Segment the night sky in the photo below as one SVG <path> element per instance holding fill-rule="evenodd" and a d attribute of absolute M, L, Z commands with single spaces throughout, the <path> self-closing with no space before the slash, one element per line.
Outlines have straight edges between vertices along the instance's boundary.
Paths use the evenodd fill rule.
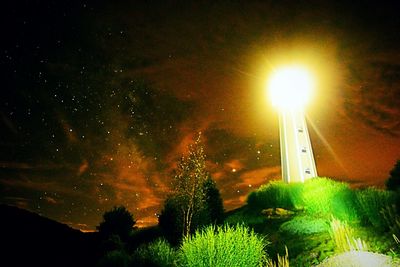
<path fill-rule="evenodd" d="M 220 189 L 227 210 L 242 206 L 249 192 L 270 180 L 280 179 L 278 116 L 265 95 L 265 84 L 269 72 L 282 63 L 303 62 L 317 75 L 317 92 L 307 110 L 308 122 L 319 175 L 349 182 L 355 186 L 382 185 L 400 154 L 400 8 L 390 1 L 258 1 L 97 1 L 27 1 L 2 1 L 0 55 L 1 73 L 0 110 L 0 202 L 24 208 L 83 230 L 95 229 L 105 211 L 116 205 L 125 205 L 135 216 L 138 226 L 155 224 L 164 199 L 169 195 L 173 167 L 197 132 L 201 131 L 207 156 L 207 166 Z"/>

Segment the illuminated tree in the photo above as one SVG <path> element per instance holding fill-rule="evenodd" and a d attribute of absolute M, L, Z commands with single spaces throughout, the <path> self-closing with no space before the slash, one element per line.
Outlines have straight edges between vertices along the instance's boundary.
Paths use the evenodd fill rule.
<path fill-rule="evenodd" d="M 386 186 L 388 190 L 392 190 L 394 191 L 399 189 L 400 187 L 400 160 L 398 160 L 394 167 L 390 172 L 390 175 L 386 182 Z"/>
<path fill-rule="evenodd" d="M 198 227 L 210 224 L 220 224 L 223 222 L 224 212 L 222 200 L 218 188 L 205 168 L 205 156 L 201 140 L 200 133 L 195 142 L 189 146 L 189 152 L 186 157 L 182 157 L 178 164 L 173 180 L 173 192 L 166 200 L 162 211 L 159 218 L 159 224 L 164 233 L 164 235 L 172 245 L 179 245 L 182 237 L 194 232 Z"/>
<path fill-rule="evenodd" d="M 173 180 L 174 189 L 174 197 L 179 203 L 183 218 L 183 235 L 187 236 L 191 233 L 192 222 L 195 215 L 197 213 L 204 209 L 205 198 L 203 185 L 207 178 L 208 174 L 205 168 L 205 158 L 204 149 L 201 143 L 201 134 L 200 132 L 194 143 L 189 145 L 189 153 L 186 158 L 183 156 L 178 164 Z"/>

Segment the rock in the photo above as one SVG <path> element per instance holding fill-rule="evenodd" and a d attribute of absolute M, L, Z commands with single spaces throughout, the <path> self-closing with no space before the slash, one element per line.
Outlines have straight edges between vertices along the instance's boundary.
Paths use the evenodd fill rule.
<path fill-rule="evenodd" d="M 294 214 L 294 212 L 289 210 L 286 210 L 282 208 L 269 208 L 261 211 L 261 214 L 265 215 L 268 218 L 273 218 L 288 217 Z"/>
<path fill-rule="evenodd" d="M 282 208 L 276 208 L 275 211 L 276 215 L 283 217 L 287 217 L 294 214 L 294 212 L 289 210 L 286 210 Z"/>
<path fill-rule="evenodd" d="M 359 267 L 391 267 L 400 266 L 400 262 L 393 259 L 389 256 L 382 254 L 375 253 L 371 252 L 359 251 L 352 251 L 348 252 L 345 252 L 331 257 L 327 259 L 323 262 L 315 267 L 340 267 L 344 266 Z"/>

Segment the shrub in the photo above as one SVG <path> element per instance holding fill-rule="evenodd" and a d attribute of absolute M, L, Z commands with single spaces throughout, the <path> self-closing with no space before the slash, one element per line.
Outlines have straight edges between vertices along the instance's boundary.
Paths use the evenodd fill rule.
<path fill-rule="evenodd" d="M 142 246 L 138 248 L 135 252 L 133 256 L 133 260 L 134 266 L 156 266 L 163 267 L 176 266 L 177 256 L 177 252 L 172 248 L 170 246 L 165 240 L 161 239 L 153 242 L 147 245 Z"/>
<path fill-rule="evenodd" d="M 358 214 L 355 205 L 356 201 L 354 191 L 350 189 L 349 185 L 347 183 L 334 181 L 327 178 L 315 178 L 305 182 L 302 196 L 305 204 L 305 211 L 312 215 L 326 218 L 330 218 L 332 215 L 340 220 L 352 222 L 358 220 Z"/>
<path fill-rule="evenodd" d="M 372 225 L 377 228 L 387 229 L 387 224 L 384 217 L 381 213 L 384 208 L 392 206 L 394 202 L 394 197 L 393 193 L 389 191 L 385 191 L 381 190 L 371 187 L 366 189 L 356 191 L 356 197 L 358 206 L 360 210 L 362 220 L 366 224 Z"/>
<path fill-rule="evenodd" d="M 130 265 L 131 261 L 131 257 L 123 250 L 114 250 L 109 252 L 103 256 L 100 260 L 98 264 L 99 267 L 127 267 Z"/>
<path fill-rule="evenodd" d="M 201 231 L 197 231 L 192 237 L 185 238 L 181 247 L 181 264 L 184 266 L 194 266 L 198 267 L 205 266 L 213 266 L 217 267 L 221 266 L 260 266 L 265 261 L 266 257 L 264 250 L 267 242 L 246 227 L 238 225 L 235 227 L 226 226 L 220 227 L 210 226 Z"/>
<path fill-rule="evenodd" d="M 318 233 L 327 232 L 329 229 L 329 224 L 327 220 L 319 218 L 314 218 L 307 216 L 296 216 L 291 220 L 282 224 L 279 229 L 280 231 L 289 233 L 295 235 L 313 234 Z"/>

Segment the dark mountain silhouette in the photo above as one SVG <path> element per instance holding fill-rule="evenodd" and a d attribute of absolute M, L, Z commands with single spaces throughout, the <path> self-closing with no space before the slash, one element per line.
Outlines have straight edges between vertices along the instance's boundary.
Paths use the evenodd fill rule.
<path fill-rule="evenodd" d="M 66 225 L 41 216 L 37 214 L 12 206 L 0 205 L 0 266 L 8 267 L 35 266 L 53 266 L 94 266 L 99 255 L 97 255 L 99 240 L 97 233 L 84 233 L 78 230 L 73 229 Z"/>

